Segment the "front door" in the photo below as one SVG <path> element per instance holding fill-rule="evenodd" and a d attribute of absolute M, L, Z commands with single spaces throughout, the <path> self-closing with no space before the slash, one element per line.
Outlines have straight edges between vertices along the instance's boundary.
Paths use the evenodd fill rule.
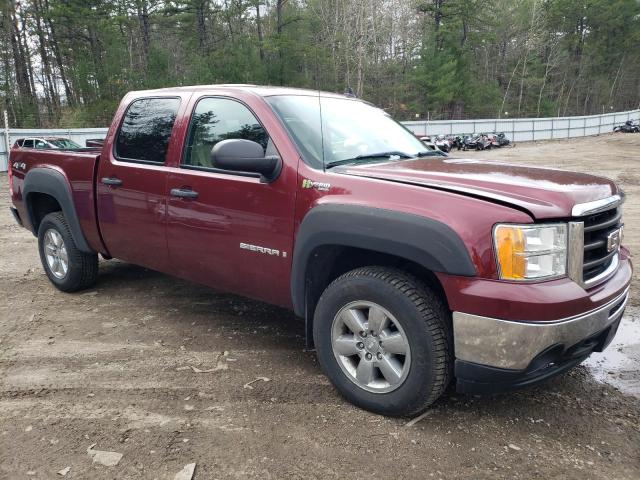
<path fill-rule="evenodd" d="M 169 195 L 167 234 L 170 256 L 174 271 L 181 276 L 220 289 L 282 305 L 290 305 L 290 276 L 296 179 L 296 166 L 284 164 L 280 176 L 271 183 L 261 183 L 259 179 L 236 173 L 220 171 L 212 168 L 210 157 L 212 147 L 220 140 L 238 138 L 256 141 L 262 145 L 267 155 L 278 154 L 272 139 L 251 110 L 244 104 L 234 99 L 219 97 L 203 97 L 196 102 L 186 138 L 186 144 L 179 168 L 172 169 L 166 190 L 180 196 Z"/>
<path fill-rule="evenodd" d="M 167 173 L 166 161 L 172 155 L 169 146 L 176 142 L 170 142 L 175 121 L 181 102 L 181 98 L 140 98 L 130 103 L 124 116 L 122 123 L 113 140 L 114 147 L 107 158 L 100 158 L 97 180 L 98 219 L 103 240 L 111 256 L 156 270 L 167 271 L 169 265 L 166 238 L 166 219 L 167 197 L 166 193 Z"/>

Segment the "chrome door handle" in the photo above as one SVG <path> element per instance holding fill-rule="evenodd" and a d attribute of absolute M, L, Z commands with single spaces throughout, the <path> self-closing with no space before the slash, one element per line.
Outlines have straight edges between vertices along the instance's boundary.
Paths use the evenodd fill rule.
<path fill-rule="evenodd" d="M 198 192 L 192 191 L 194 190 L 184 189 L 179 189 L 175 188 L 177 189 L 171 189 L 170 194 L 174 197 L 181 198 L 194 199 L 198 198 Z"/>
<path fill-rule="evenodd" d="M 109 186 L 121 186 L 123 183 L 123 181 L 117 178 L 113 177 L 104 177 L 101 179 L 101 183 L 102 183 Z"/>

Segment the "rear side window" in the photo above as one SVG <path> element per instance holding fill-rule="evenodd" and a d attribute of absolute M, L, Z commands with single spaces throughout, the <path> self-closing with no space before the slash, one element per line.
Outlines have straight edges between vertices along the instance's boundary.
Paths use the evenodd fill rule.
<path fill-rule="evenodd" d="M 274 149 L 266 131 L 250 110 L 240 102 L 224 98 L 204 98 L 198 102 L 194 111 L 190 126 L 187 146 L 182 165 L 211 168 L 211 151 L 214 145 L 223 140 L 230 139 L 247 139 L 258 143 L 266 150 Z"/>
<path fill-rule="evenodd" d="M 115 155 L 119 160 L 160 164 L 164 163 L 172 130 L 180 103 L 180 98 L 146 98 L 132 102 L 126 113 L 116 140 Z"/>
<path fill-rule="evenodd" d="M 26 139 L 28 140 L 24 140 L 23 145 L 24 148 L 33 148 L 34 146 L 34 140 L 32 140 Z"/>

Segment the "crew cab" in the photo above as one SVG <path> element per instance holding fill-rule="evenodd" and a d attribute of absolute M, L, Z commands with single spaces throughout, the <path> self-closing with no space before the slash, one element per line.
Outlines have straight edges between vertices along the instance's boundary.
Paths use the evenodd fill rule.
<path fill-rule="evenodd" d="M 222 85 L 173 88 L 128 93 L 120 104 L 100 152 L 16 149 L 11 152 L 9 181 L 14 219 L 37 236 L 42 265 L 52 284 L 66 293 L 89 287 L 98 280 L 98 257 L 114 258 L 293 310 L 305 323 L 308 343 L 315 345 L 320 364 L 340 393 L 360 407 L 387 415 L 411 415 L 423 410 L 440 397 L 452 380 L 461 392 L 498 392 L 535 384 L 579 364 L 593 352 L 603 350 L 613 338 L 627 302 L 632 270 L 629 251 L 621 246 L 623 193 L 612 181 L 587 174 L 437 155 L 382 110 L 352 97 L 297 89 L 240 85 Z"/>

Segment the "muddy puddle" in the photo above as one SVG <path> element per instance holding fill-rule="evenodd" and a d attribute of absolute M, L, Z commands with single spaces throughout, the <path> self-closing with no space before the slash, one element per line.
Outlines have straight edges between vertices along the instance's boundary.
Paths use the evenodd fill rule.
<path fill-rule="evenodd" d="M 623 318 L 616 336 L 611 344 L 604 352 L 592 354 L 583 364 L 597 381 L 607 383 L 614 386 L 623 392 L 640 398 L 640 310 L 635 307 L 628 307 Z"/>

